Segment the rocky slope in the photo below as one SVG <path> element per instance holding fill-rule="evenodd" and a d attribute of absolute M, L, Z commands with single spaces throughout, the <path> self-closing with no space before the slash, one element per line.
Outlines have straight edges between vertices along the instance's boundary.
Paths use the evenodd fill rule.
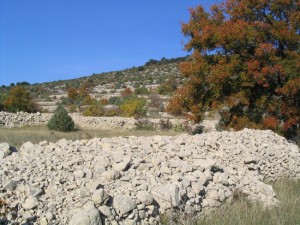
<path fill-rule="evenodd" d="M 159 223 L 159 214 L 171 208 L 177 209 L 190 215 L 197 213 L 204 213 L 218 206 L 223 202 L 231 199 L 235 191 L 247 195 L 250 199 L 262 201 L 266 205 L 273 205 L 277 203 L 276 196 L 271 186 L 263 182 L 264 179 L 273 180 L 283 176 L 300 178 L 300 158 L 299 147 L 270 131 L 259 131 L 246 129 L 239 132 L 213 132 L 194 136 L 182 135 L 174 137 L 165 137 L 159 136 L 147 137 L 109 138 L 71 141 L 61 140 L 56 143 L 49 143 L 45 141 L 38 144 L 24 143 L 17 152 L 7 144 L 0 144 L 0 198 L 5 200 L 10 206 L 18 208 L 18 216 L 15 220 L 12 212 L 7 218 L 11 222 L 15 221 L 46 225 L 47 224 L 93 225 L 100 224 L 154 224 Z"/>

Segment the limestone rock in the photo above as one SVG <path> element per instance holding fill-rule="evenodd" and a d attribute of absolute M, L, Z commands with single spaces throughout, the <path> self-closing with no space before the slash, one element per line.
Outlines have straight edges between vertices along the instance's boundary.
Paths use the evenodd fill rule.
<path fill-rule="evenodd" d="M 136 208 L 136 205 L 130 196 L 126 195 L 122 196 L 118 195 L 113 197 L 113 206 L 118 214 L 121 215 L 125 214 L 131 211 Z"/>
<path fill-rule="evenodd" d="M 29 196 L 25 201 L 22 206 L 25 210 L 30 210 L 36 208 L 39 204 L 39 202 L 37 198 L 32 196 Z"/>
<path fill-rule="evenodd" d="M 145 191 L 139 191 L 136 196 L 139 201 L 140 199 L 140 202 L 146 205 L 149 205 L 153 203 L 153 198 L 150 194 L 149 192 Z"/>
<path fill-rule="evenodd" d="M 99 212 L 93 205 L 94 204 L 87 203 L 84 207 L 84 208 L 79 210 L 74 213 L 70 221 L 69 220 L 69 225 L 102 225 Z"/>
<path fill-rule="evenodd" d="M 95 204 L 104 204 L 108 201 L 109 197 L 107 193 L 104 189 L 100 188 L 100 189 L 94 191 L 93 196 L 92 194 L 92 199 Z"/>
<path fill-rule="evenodd" d="M 166 209 L 178 206 L 180 202 L 179 187 L 175 184 L 166 184 L 168 185 L 163 185 L 158 187 L 156 191 L 153 192 L 153 195 L 155 199 L 163 209 Z"/>
<path fill-rule="evenodd" d="M 18 181 L 14 180 L 10 180 L 9 182 L 4 185 L 3 189 L 7 191 L 12 191 L 16 189 L 18 184 Z"/>
<path fill-rule="evenodd" d="M 3 159 L 12 154 L 14 148 L 7 143 L 0 143 L 0 159 Z"/>

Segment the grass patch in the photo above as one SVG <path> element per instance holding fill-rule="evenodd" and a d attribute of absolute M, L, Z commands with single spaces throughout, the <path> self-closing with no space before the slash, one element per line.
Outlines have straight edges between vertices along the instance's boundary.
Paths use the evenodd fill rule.
<path fill-rule="evenodd" d="M 185 218 L 179 213 L 171 218 L 165 215 L 162 218 L 162 224 L 209 225 L 300 225 L 300 180 L 297 181 L 289 179 L 282 179 L 273 183 L 272 185 L 277 195 L 277 197 L 280 202 L 277 206 L 269 209 L 263 207 L 259 202 L 252 203 L 242 196 L 240 196 L 230 203 L 224 205 L 203 218 Z"/>
<path fill-rule="evenodd" d="M 38 143 L 42 141 L 46 140 L 50 142 L 56 142 L 59 140 L 64 138 L 68 140 L 87 139 L 98 137 L 100 138 L 105 137 L 130 136 L 141 136 L 164 135 L 178 135 L 178 133 L 171 131 L 144 130 L 112 130 L 90 129 L 78 129 L 71 132 L 67 132 L 51 131 L 44 125 L 40 125 L 36 126 L 31 126 L 19 128 L 0 128 L 0 143 L 4 142 L 8 143 L 13 146 L 18 148 L 24 143 L 28 141 L 34 143 Z"/>

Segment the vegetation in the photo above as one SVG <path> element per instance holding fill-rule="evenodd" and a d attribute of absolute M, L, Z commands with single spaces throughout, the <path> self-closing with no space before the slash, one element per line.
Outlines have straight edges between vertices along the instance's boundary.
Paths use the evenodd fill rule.
<path fill-rule="evenodd" d="M 99 137 L 99 138 L 103 137 L 134 136 L 141 136 L 164 135 L 179 135 L 171 130 L 167 131 L 147 130 L 119 130 L 91 129 L 75 129 L 70 132 L 65 132 L 50 130 L 44 125 L 40 125 L 38 126 L 31 126 L 19 128 L 18 127 L 12 128 L 0 128 L 0 143 L 5 142 L 9 144 L 18 148 L 24 143 L 29 141 L 33 143 L 38 143 L 42 141 L 46 140 L 50 142 L 56 142 L 64 138 L 68 140 L 72 140 L 89 139 Z"/>
<path fill-rule="evenodd" d="M 178 58 L 168 59 L 154 60 L 158 62 L 152 65 L 130 68 L 120 71 L 114 71 L 102 73 L 95 73 L 90 76 L 67 80 L 60 80 L 49 82 L 34 84 L 30 84 L 26 82 L 17 82 L 18 84 L 22 84 L 31 94 L 35 101 L 48 101 L 49 96 L 54 99 L 55 95 L 59 95 L 63 93 L 67 93 L 69 88 L 74 88 L 78 94 L 80 87 L 86 87 L 89 94 L 93 93 L 96 86 L 100 85 L 103 86 L 114 84 L 116 87 L 110 87 L 112 92 L 120 88 L 126 88 L 126 86 L 138 87 L 142 87 L 146 85 L 156 84 L 160 84 L 167 79 L 172 78 L 179 79 L 180 75 L 177 69 L 178 63 L 188 60 L 188 57 L 180 57 Z M 73 102 L 69 102 L 70 99 L 67 97 L 63 99 L 62 105 L 68 105 L 75 104 L 77 107 L 81 105 L 81 102 L 77 103 L 77 101 Z M 0 93 L 8 93 L 9 89 L 17 85 L 12 82 L 11 86 L 0 86 Z"/>
<path fill-rule="evenodd" d="M 184 47 L 188 51 L 193 51 L 192 59 L 181 64 L 180 69 L 187 82 L 176 93 L 169 103 L 168 112 L 176 114 L 182 113 L 182 109 L 187 112 L 191 112 L 190 117 L 194 122 L 202 119 L 205 111 L 210 108 L 219 109 L 226 106 L 221 112 L 221 126 L 225 128 L 232 127 L 236 129 L 241 129 L 245 127 L 271 129 L 283 134 L 288 137 L 299 135 L 300 117 L 300 36 L 299 1 L 293 0 L 274 1 L 268 0 L 259 1 L 245 0 L 228 0 L 223 4 L 212 6 L 210 13 L 205 12 L 202 6 L 190 10 L 190 21 L 182 26 L 182 31 L 189 40 Z"/>
<path fill-rule="evenodd" d="M 86 108 L 83 112 L 83 115 L 86 116 L 103 116 L 104 114 L 104 110 L 103 106 L 100 101 L 94 100 L 91 105 Z"/>
<path fill-rule="evenodd" d="M 144 86 L 143 86 L 136 88 L 134 92 L 135 95 L 148 95 L 149 94 L 149 90 Z"/>
<path fill-rule="evenodd" d="M 173 78 L 174 79 L 169 79 L 163 83 L 158 87 L 158 93 L 164 95 L 169 95 L 175 91 L 177 87 L 177 84 L 175 79 Z"/>
<path fill-rule="evenodd" d="M 236 194 L 234 200 L 217 209 L 204 218 L 195 218 L 186 217 L 181 213 L 165 214 L 162 218 L 162 224 L 179 224 L 202 225 L 220 225 L 218 224 L 227 225 L 295 225 L 299 224 L 300 218 L 300 180 L 295 181 L 291 179 L 281 179 L 272 184 L 273 187 L 279 201 L 279 206 L 272 208 L 265 208 L 258 202 L 253 203 L 246 199 L 246 197 L 238 194 Z"/>
<path fill-rule="evenodd" d="M 141 130 L 152 131 L 156 130 L 155 127 L 155 125 L 147 119 L 145 118 L 140 118 L 142 119 L 138 119 L 135 124 L 137 130 Z"/>
<path fill-rule="evenodd" d="M 155 108 L 159 111 L 163 111 L 164 109 L 163 99 L 157 94 L 153 93 L 154 94 L 150 94 L 149 97 L 150 102 L 149 103 L 149 107 Z"/>
<path fill-rule="evenodd" d="M 128 87 L 127 87 L 121 92 L 121 96 L 124 97 L 130 96 L 133 95 L 133 91 Z"/>
<path fill-rule="evenodd" d="M 22 86 L 16 86 L 11 88 L 8 95 L 3 102 L 3 106 L 5 111 L 12 112 L 24 111 L 25 112 L 36 112 L 37 110 L 37 106 L 35 102 L 33 100 L 31 96 L 29 91 Z M 2 96 L 2 98 L 4 97 L 6 96 Z"/>
<path fill-rule="evenodd" d="M 146 101 L 144 98 L 140 98 L 136 96 L 133 96 L 129 98 L 126 98 L 122 104 L 120 105 L 120 109 L 122 113 L 123 116 L 127 117 L 131 117 L 133 116 L 137 118 L 140 117 L 145 116 L 147 111 L 146 110 Z"/>
<path fill-rule="evenodd" d="M 56 109 L 54 113 L 48 123 L 47 126 L 49 129 L 49 130 L 53 130 L 67 132 L 74 130 L 75 124 L 73 120 L 68 114 L 68 113 L 65 108 L 61 105 L 59 105 Z"/>

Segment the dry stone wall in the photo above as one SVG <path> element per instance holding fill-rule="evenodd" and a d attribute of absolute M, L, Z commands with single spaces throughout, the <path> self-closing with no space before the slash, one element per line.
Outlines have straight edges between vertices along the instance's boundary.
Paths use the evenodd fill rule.
<path fill-rule="evenodd" d="M 17 127 L 29 126 L 33 125 L 46 124 L 50 118 L 52 114 L 48 113 L 29 113 L 23 112 L 11 113 L 0 111 L 0 127 L 8 128 Z"/>
<path fill-rule="evenodd" d="M 135 128 L 136 121 L 134 118 L 116 117 L 85 117 L 80 114 L 76 113 L 70 113 L 69 115 L 72 117 L 76 125 L 81 128 L 98 129 L 131 129 Z M 30 113 L 22 112 L 14 113 L 0 112 L 0 127 L 8 128 L 17 127 L 29 126 L 34 125 L 45 124 L 48 122 L 52 115 L 51 113 Z M 174 124 L 182 123 L 183 120 L 171 119 L 170 121 Z M 155 125 L 159 124 L 160 119 L 149 119 Z"/>
<path fill-rule="evenodd" d="M 273 205 L 277 203 L 276 195 L 271 186 L 263 182 L 265 180 L 275 180 L 282 176 L 300 178 L 300 155 L 298 146 L 291 143 L 271 131 L 262 131 L 245 129 L 239 132 L 213 132 L 194 136 L 184 135 L 175 136 L 129 137 L 125 138 L 121 137 L 71 141 L 63 139 L 55 143 L 44 141 L 38 144 L 26 142 L 17 152 L 6 143 L 0 145 L 0 178 L 0 197 L 11 205 L 19 208 L 18 217 L 14 220 L 13 215 L 9 215 L 10 222 L 18 221 L 22 223 L 29 222 L 45 225 L 50 224 L 90 225 L 103 224 L 159 224 L 159 214 L 173 208 L 189 215 L 205 213 L 232 199 L 234 193 L 239 192 L 247 195 L 249 199 L 261 201 L 264 205 Z"/>

